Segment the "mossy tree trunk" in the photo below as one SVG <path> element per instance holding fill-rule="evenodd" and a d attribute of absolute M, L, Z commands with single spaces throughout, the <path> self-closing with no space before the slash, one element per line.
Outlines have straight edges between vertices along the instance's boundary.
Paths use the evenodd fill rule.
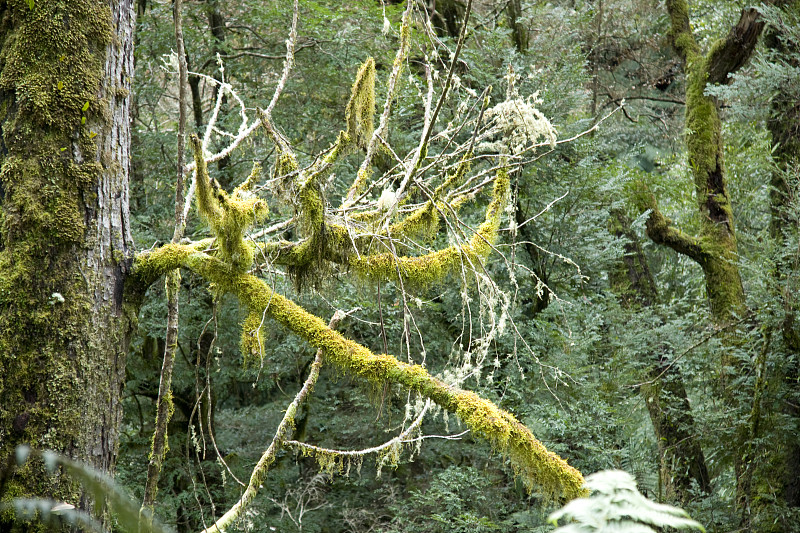
<path fill-rule="evenodd" d="M 128 211 L 128 187 L 130 139 L 129 100 L 132 66 L 133 1 L 129 0 L 80 0 L 46 1 L 8 0 L 0 2 L 0 450 L 3 468 L 11 462 L 15 447 L 23 443 L 38 449 L 52 449 L 106 472 L 114 468 L 121 414 L 121 394 L 128 341 L 134 317 L 123 301 L 124 283 L 133 254 Z M 2 499 L 23 495 L 47 496 L 81 506 L 88 505 L 80 491 L 61 476 L 47 476 L 35 463 L 5 475 Z"/>
<path fill-rule="evenodd" d="M 671 23 L 669 36 L 673 47 L 684 64 L 686 79 L 686 141 L 689 163 L 692 173 L 700 223 L 700 234 L 695 237 L 687 235 L 671 225 L 671 221 L 660 213 L 653 197 L 642 194 L 639 206 L 654 209 L 647 222 L 647 235 L 656 242 L 668 246 L 696 261 L 703 270 L 707 293 L 713 317 L 717 324 L 724 325 L 745 311 L 745 297 L 739 271 L 735 225 L 724 165 L 719 104 L 713 97 L 705 94 L 706 86 L 727 82 L 729 74 L 739 69 L 750 57 L 763 27 L 755 9 L 744 10 L 739 21 L 726 38 L 718 40 L 706 54 L 702 52 L 690 29 L 687 2 L 683 0 L 667 0 L 667 6 Z"/>
<path fill-rule="evenodd" d="M 686 81 L 685 141 L 694 184 L 700 230 L 698 236 L 691 236 L 674 227 L 669 219 L 660 212 L 655 198 L 643 187 L 635 194 L 639 209 L 652 209 L 646 224 L 647 234 L 654 242 L 668 246 L 698 263 L 704 273 L 706 291 L 714 324 L 719 328 L 728 328 L 747 312 L 745 296 L 739 268 L 735 223 L 724 165 L 722 131 L 719 104 L 715 98 L 704 92 L 709 85 L 728 83 L 730 74 L 735 72 L 749 60 L 765 24 L 755 9 L 745 9 L 727 36 L 716 41 L 707 52 L 703 51 L 694 36 L 690 26 L 689 9 L 686 0 L 666 0 L 670 23 L 669 40 L 684 66 Z M 742 514 L 744 528 L 749 527 L 752 471 L 748 443 L 751 436 L 748 424 L 740 422 L 746 418 L 740 416 L 735 441 L 731 447 L 737 482 L 737 504 Z M 733 354 L 742 343 L 734 327 L 722 333 L 724 347 L 721 359 L 720 386 L 727 403 L 733 407 L 736 399 L 731 384 L 737 369 Z"/>
<path fill-rule="evenodd" d="M 664 498 L 685 503 L 691 500 L 695 487 L 705 493 L 710 493 L 711 485 L 705 457 L 697 437 L 695 424 L 680 368 L 667 356 L 665 348 L 656 347 L 652 350 L 653 356 L 648 362 L 648 381 L 641 387 L 640 391 L 645 401 L 654 430 L 659 452 L 660 478 L 664 488 Z M 636 234 L 630 227 L 630 221 L 621 211 L 613 211 L 610 223 L 611 231 L 616 237 L 625 239 L 624 249 L 625 253 L 616 271 L 609 273 L 612 288 L 626 308 L 640 308 L 649 307 L 655 303 L 657 296 L 656 284 L 650 272 L 646 257 Z"/>

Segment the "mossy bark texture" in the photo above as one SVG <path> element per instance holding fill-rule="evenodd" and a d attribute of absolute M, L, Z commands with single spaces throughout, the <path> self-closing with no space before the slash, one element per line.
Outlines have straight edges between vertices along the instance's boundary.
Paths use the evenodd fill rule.
<path fill-rule="evenodd" d="M 52 449 L 106 472 L 113 469 L 121 417 L 121 393 L 131 318 L 123 302 L 123 286 L 132 253 L 128 214 L 129 132 L 129 101 L 132 60 L 133 7 L 131 0 L 36 0 L 32 8 L 26 0 L 0 1 L 0 460 L 5 467 L 16 446 L 24 443 L 38 449 Z M 5 479 L 3 499 L 24 495 L 47 496 L 84 506 L 83 494 L 61 476 L 48 476 L 34 464 L 18 470 Z"/>
<path fill-rule="evenodd" d="M 655 242 L 668 246 L 696 261 L 703 270 L 712 319 L 717 327 L 728 328 L 747 312 L 746 301 L 739 268 L 735 223 L 723 158 L 722 126 L 718 101 L 704 91 L 711 84 L 728 83 L 729 77 L 748 61 L 765 25 L 756 9 L 745 9 L 726 37 L 719 39 L 704 53 L 691 30 L 687 0 L 666 0 L 670 23 L 669 37 L 672 46 L 683 63 L 686 76 L 686 120 L 685 137 L 689 162 L 694 181 L 700 228 L 698 236 L 689 236 L 673 226 L 670 220 L 660 212 L 655 198 L 642 185 L 635 195 L 639 209 L 652 209 L 646 227 L 648 236 Z M 737 505 L 742 515 L 742 527 L 748 530 L 755 525 L 752 518 L 757 499 L 752 491 L 753 461 L 750 444 L 752 437 L 748 425 L 739 423 L 734 441 L 730 447 L 737 483 Z M 734 328 L 722 334 L 723 349 L 721 359 L 720 386 L 724 400 L 731 406 L 731 414 L 744 411 L 748 408 L 740 402 L 731 385 L 736 374 L 745 371 L 732 355 L 742 346 L 742 340 Z"/>

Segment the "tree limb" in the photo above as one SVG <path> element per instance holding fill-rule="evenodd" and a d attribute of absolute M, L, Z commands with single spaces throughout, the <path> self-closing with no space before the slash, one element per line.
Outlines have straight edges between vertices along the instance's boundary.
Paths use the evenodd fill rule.
<path fill-rule="evenodd" d="M 404 363 L 387 354 L 376 355 L 365 347 L 343 336 L 287 298 L 275 292 L 263 281 L 250 274 L 239 272 L 217 259 L 186 245 L 168 244 L 154 251 L 137 255 L 134 277 L 149 278 L 181 266 L 188 268 L 216 285 L 218 290 L 235 294 L 244 305 L 251 309 L 263 309 L 268 316 L 315 347 L 324 351 L 327 360 L 364 381 L 372 383 L 395 383 L 420 394 L 459 416 L 474 433 L 486 439 L 509 457 L 515 470 L 529 489 L 538 488 L 546 497 L 572 499 L 585 493 L 582 474 L 555 454 L 549 451 L 512 415 L 473 393 L 456 388 L 430 375 L 422 366 Z"/>
<path fill-rule="evenodd" d="M 754 50 L 765 24 L 763 19 L 755 8 L 742 9 L 738 23 L 732 27 L 726 38 L 719 41 L 712 47 L 707 56 L 708 72 L 708 84 L 727 84 L 729 80 L 729 75 L 735 72 L 747 62 Z"/>
<path fill-rule="evenodd" d="M 668 33 L 670 42 L 681 58 L 684 63 L 691 61 L 696 56 L 700 54 L 700 48 L 694 37 L 690 26 L 688 5 L 686 0 L 667 0 L 666 5 L 670 19 L 671 27 Z"/>
<path fill-rule="evenodd" d="M 707 253 L 701 240 L 687 234 L 673 226 L 671 220 L 662 214 L 654 196 L 643 183 L 637 183 L 633 199 L 634 203 L 640 211 L 651 210 L 650 214 L 646 222 L 646 232 L 649 238 L 656 243 L 670 247 L 677 252 L 690 258 L 702 266 L 706 263 Z"/>

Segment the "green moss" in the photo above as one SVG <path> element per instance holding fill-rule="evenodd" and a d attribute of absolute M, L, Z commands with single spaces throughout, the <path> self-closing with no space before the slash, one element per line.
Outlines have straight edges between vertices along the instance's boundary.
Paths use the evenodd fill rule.
<path fill-rule="evenodd" d="M 405 364 L 388 354 L 374 354 L 364 347 L 343 337 L 318 318 L 272 290 L 262 281 L 233 267 L 221 257 L 213 257 L 197 251 L 193 246 L 170 244 L 155 251 L 137 256 L 135 275 L 149 277 L 179 266 L 188 267 L 213 283 L 218 291 L 235 294 L 250 311 L 243 326 L 242 346 L 246 353 L 264 353 L 259 332 L 266 315 L 322 351 L 329 361 L 367 383 L 396 383 L 421 394 L 456 414 L 477 434 L 487 439 L 511 459 L 518 473 L 530 489 L 535 486 L 552 498 L 562 496 L 569 499 L 583 494 L 581 474 L 543 446 L 531 433 L 510 414 L 472 393 L 456 389 L 431 376 L 422 366 Z M 425 283 L 442 277 L 463 258 L 474 261 L 488 254 L 499 227 L 504 207 L 508 200 L 510 184 L 506 172 L 502 169 L 496 177 L 493 198 L 487 209 L 485 220 L 470 243 L 460 248 L 451 248 L 419 258 L 401 258 L 402 269 L 416 282 Z M 317 458 L 330 468 L 343 468 L 334 456 Z M 394 267 L 394 258 L 386 260 Z M 342 234 L 337 237 L 342 240 L 347 237 Z"/>
<path fill-rule="evenodd" d="M 85 102 L 94 103 L 97 99 L 97 92 L 104 70 L 104 50 L 112 39 L 110 7 L 106 4 L 85 0 L 66 3 L 41 2 L 31 11 L 24 2 L 17 2 L 18 7 L 5 16 L 12 16 L 18 31 L 5 33 L 5 41 L 0 48 L 0 63 L 3 67 L 0 77 L 0 89 L 16 93 L 16 103 L 28 121 L 63 132 L 79 128 Z M 92 115 L 100 106 L 91 106 L 88 115 Z"/>
<path fill-rule="evenodd" d="M 216 284 L 220 291 L 233 293 L 250 309 L 263 309 L 266 315 L 324 352 L 327 360 L 356 377 L 369 383 L 395 382 L 428 397 L 446 409 L 459 415 L 469 427 L 479 435 L 489 440 L 503 453 L 507 453 L 518 473 L 530 488 L 536 487 L 551 497 L 563 497 L 569 499 L 584 494 L 582 475 L 556 455 L 548 451 L 530 432 L 511 415 L 472 393 L 456 389 L 431 376 L 423 367 L 400 362 L 390 355 L 373 353 L 329 328 L 323 321 L 272 290 L 262 281 L 251 275 L 233 272 L 219 260 L 196 251 L 190 246 L 170 244 L 156 251 L 138 256 L 136 271 L 174 268 L 180 264 L 189 268 Z M 250 323 L 255 324 L 255 319 L 247 318 Z"/>
<path fill-rule="evenodd" d="M 264 318 L 263 310 L 251 309 L 242 324 L 242 328 L 240 345 L 241 351 L 245 359 L 245 365 L 252 361 L 262 362 L 265 353 L 262 329 Z"/>
<path fill-rule="evenodd" d="M 251 267 L 255 254 L 255 245 L 244 239 L 245 232 L 255 223 L 265 220 L 269 212 L 266 202 L 251 195 L 249 191 L 257 177 L 260 167 L 255 167 L 249 178 L 229 196 L 216 181 L 211 179 L 208 173 L 200 140 L 195 135 L 191 139 L 196 164 L 197 202 L 199 212 L 208 222 L 217 240 L 219 255 L 234 268 L 243 271 Z"/>
<path fill-rule="evenodd" d="M 295 157 L 291 154 L 280 152 L 277 158 L 274 169 L 274 177 L 277 178 L 287 176 L 298 170 L 298 165 Z"/>
<path fill-rule="evenodd" d="M 485 219 L 474 236 L 465 245 L 453 246 L 420 257 L 398 257 L 391 253 L 367 255 L 351 255 L 348 262 L 354 271 L 363 277 L 372 281 L 402 278 L 404 284 L 414 287 L 426 287 L 434 283 L 442 281 L 446 276 L 461 269 L 463 264 L 470 268 L 476 268 L 490 253 L 500 225 L 503 211 L 508 201 L 510 190 L 510 182 L 506 171 L 502 168 L 496 175 L 492 201 L 487 207 Z"/>
<path fill-rule="evenodd" d="M 360 69 L 353 84 L 349 101 L 346 108 L 347 135 L 359 148 L 366 149 L 372 136 L 374 129 L 375 97 L 375 66 L 374 59 L 370 57 L 365 62 Z"/>
<path fill-rule="evenodd" d="M 689 162 L 695 179 L 698 201 L 702 201 L 708 193 L 708 174 L 717 171 L 722 172 L 721 165 L 721 123 L 716 105 L 713 98 L 704 94 L 706 86 L 707 73 L 705 61 L 701 61 L 691 67 L 688 74 L 686 97 L 686 124 L 687 146 L 689 153 Z"/>
<path fill-rule="evenodd" d="M 112 301 L 103 331 L 90 321 L 97 311 L 94 290 L 99 272 L 86 268 L 86 250 L 96 246 L 95 226 L 96 194 L 104 168 L 95 158 L 97 147 L 89 128 L 101 129 L 109 126 L 108 102 L 99 98 L 105 73 L 106 51 L 112 40 L 112 18 L 109 4 L 92 0 L 73 0 L 57 2 L 38 2 L 32 11 L 24 0 L 4 3 L 0 32 L 0 112 L 3 152 L 0 156 L 0 186 L 4 191 L 0 232 L 0 348 L 8 357 L 0 358 L 0 427 L 12 429 L 3 436 L 2 461 L 20 442 L 67 452 L 96 464 L 101 460 L 90 441 L 112 424 L 106 412 L 116 402 L 119 377 L 111 367 L 124 368 L 125 332 L 130 324 L 123 308 L 115 309 Z M 19 495 L 45 495 L 77 504 L 80 491 L 65 479 L 46 476 L 40 464 L 19 469 L 13 482 Z M 124 267 L 124 258 L 111 258 L 100 267 Z"/>

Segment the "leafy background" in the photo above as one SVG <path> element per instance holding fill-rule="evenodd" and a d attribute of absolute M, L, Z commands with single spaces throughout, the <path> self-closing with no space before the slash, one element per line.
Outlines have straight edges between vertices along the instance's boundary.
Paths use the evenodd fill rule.
<path fill-rule="evenodd" d="M 647 380 L 656 350 L 678 367 L 691 401 L 696 430 L 714 480 L 714 491 L 687 502 L 687 511 L 713 532 L 735 528 L 733 463 L 725 445 L 747 416 L 756 372 L 740 375 L 732 386 L 743 396 L 737 405 L 721 405 L 715 391 L 720 367 L 719 342 L 710 328 L 701 269 L 688 259 L 647 241 L 643 218 L 629 207 L 627 183 L 644 177 L 676 224 L 691 234 L 696 210 L 683 143 L 683 77 L 665 37 L 668 22 L 662 2 L 629 0 L 522 2 L 521 24 L 528 29 L 529 49 L 515 49 L 505 1 L 477 1 L 458 74 L 464 86 L 479 92 L 492 84 L 496 102 L 503 96 L 509 66 L 517 73 L 522 97 L 538 92 L 539 108 L 565 138 L 583 132 L 627 98 L 627 108 L 604 121 L 598 131 L 561 147 L 515 175 L 517 222 L 540 215 L 514 231 L 510 216 L 496 254 L 487 263 L 487 272 L 509 298 L 511 326 L 491 341 L 480 379 L 470 378 L 463 385 L 511 410 L 538 438 L 585 474 L 614 467 L 632 473 L 643 495 L 664 502 L 657 445 L 639 385 Z M 188 273 L 183 277 L 179 349 L 174 376 L 175 410 L 156 514 L 182 532 L 208 525 L 235 501 L 255 464 L 314 356 L 310 348 L 278 328 L 269 328 L 264 364 L 244 367 L 238 344 L 242 312 L 230 298 L 215 301 L 201 280 Z M 397 461 L 379 468 L 372 457 L 341 472 L 322 472 L 313 459 L 287 454 L 280 457 L 261 493 L 238 527 L 247 531 L 392 531 L 417 532 L 550 531 L 545 518 L 557 505 L 523 489 L 503 457 L 468 433 L 454 440 L 432 438 L 405 449 Z M 800 95 L 799 74 L 761 50 L 731 85 L 718 90 L 724 105 L 726 163 L 735 213 L 745 287 L 754 318 L 746 323 L 741 356 L 748 366 L 764 340 L 761 325 L 780 322 L 784 307 L 776 292 L 773 264 L 796 258 L 796 235 L 780 244 L 769 235 L 769 182 L 772 142 L 766 126 L 771 96 L 778 90 Z M 396 25 L 403 5 L 358 0 L 301 2 L 297 63 L 273 119 L 306 157 L 326 147 L 341 129 L 351 81 L 366 56 L 375 57 L 379 79 L 386 79 L 398 40 L 396 32 L 383 33 L 384 17 Z M 174 46 L 169 2 L 138 0 L 131 205 L 139 249 L 170 240 L 177 112 L 175 78 L 165 63 Z M 291 2 L 199 0 L 185 4 L 184 24 L 189 70 L 220 78 L 220 57 L 226 79 L 249 107 L 264 106 L 280 73 L 291 16 Z M 375 445 L 394 436 L 405 419 L 405 393 L 366 388 L 326 368 L 298 424 L 296 436 L 317 445 L 351 449 Z M 151 288 L 129 359 L 118 481 L 141 499 L 154 420 L 166 314 L 162 286 Z M 396 287 L 383 283 L 379 291 L 341 272 L 298 294 L 290 282 L 276 274 L 272 284 L 318 316 L 329 317 L 335 309 L 360 309 L 339 328 L 345 335 L 383 352 L 382 320 L 391 353 L 402 353 L 403 310 Z M 452 280 L 418 294 L 421 305 L 413 310 L 428 367 L 434 374 L 462 361 L 481 328 L 476 302 L 468 313 L 463 299 L 476 297 L 477 286 Z M 659 294 L 647 308 L 625 305 L 613 283 L 627 240 L 614 234 L 609 224 L 614 211 L 624 212 L 646 255 Z M 425 35 L 419 28 L 397 100 L 391 139 L 397 152 L 413 147 L 423 124 L 417 86 L 424 86 Z M 781 405 L 799 401 L 797 384 L 770 382 L 765 400 L 763 446 L 799 434 L 795 419 L 785 418 Z M 210 170 L 228 191 L 246 176 L 253 160 L 270 169 L 275 159 L 270 143 L 260 134 Z M 737 21 L 742 2 L 693 2 L 694 30 L 706 44 Z M 190 127 L 202 132 L 217 96 L 212 84 L 192 76 L 198 91 Z M 437 37 L 452 48 L 455 36 L 443 21 L 454 15 L 457 30 L 464 5 L 456 0 L 438 1 Z M 772 340 L 767 372 L 775 376 L 798 361 L 778 340 Z M 454 435 L 464 431 L 456 420 L 438 413 L 423 424 L 425 435 Z M 346 160 L 327 194 L 338 200 L 357 166 Z M 239 126 L 236 103 L 227 99 L 219 127 L 234 130 Z M 780 524 L 799 523 L 798 511 L 777 505 L 774 515 Z M 187 236 L 200 235 L 205 229 L 195 216 L 190 219 Z M 444 110 L 443 123 L 456 113 L 455 104 Z M 479 221 L 478 210 L 464 218 Z"/>

